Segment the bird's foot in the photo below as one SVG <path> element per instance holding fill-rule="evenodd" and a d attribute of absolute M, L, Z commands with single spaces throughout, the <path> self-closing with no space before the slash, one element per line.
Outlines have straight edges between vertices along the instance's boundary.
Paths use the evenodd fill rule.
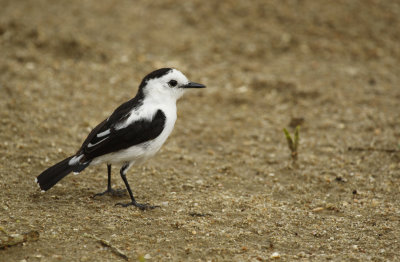
<path fill-rule="evenodd" d="M 124 189 L 115 189 L 117 190 L 110 188 L 112 189 L 107 189 L 106 191 L 93 195 L 93 199 L 94 198 L 98 196 L 108 195 L 117 197 L 121 197 L 126 195 L 126 191 L 128 190 Z"/>
<path fill-rule="evenodd" d="M 154 206 L 147 204 L 142 204 L 135 202 L 131 201 L 133 202 L 127 203 L 118 203 L 114 205 L 116 206 L 120 206 L 124 207 L 133 206 L 137 207 L 141 210 L 149 210 L 161 207 L 159 206 Z"/>

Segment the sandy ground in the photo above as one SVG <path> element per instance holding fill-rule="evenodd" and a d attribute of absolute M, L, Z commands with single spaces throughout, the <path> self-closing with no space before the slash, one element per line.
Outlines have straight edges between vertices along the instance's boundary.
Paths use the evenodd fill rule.
<path fill-rule="evenodd" d="M 124 261 L 113 248 L 117 248 L 132 261 L 294 261 L 400 261 L 400 109 L 400 1 L 359 0 L 317 1 L 310 0 L 250 1 L 120 1 L 10 1 L 1 0 L 0 19 L 0 226 L 10 234 L 38 231 L 40 238 L 0 250 L 0 261 Z M 141 78 L 149 72 L 160 67 L 177 67 L 193 81 L 207 84 L 206 90 L 192 90 L 178 102 L 178 119 L 174 132 L 158 155 L 145 165 L 132 168 L 127 176 L 138 201 L 162 206 L 155 210 L 143 212 L 134 208 L 114 207 L 115 203 L 129 201 L 129 196 L 90 198 L 106 188 L 106 165 L 90 168 L 77 176 L 68 176 L 50 191 L 41 194 L 33 179 L 46 168 L 75 152 L 93 127 L 111 113 L 115 107 L 134 96 Z M 293 166 L 282 129 L 302 118 L 298 164 Z M 113 185 L 123 187 L 117 167 L 113 167 Z M 106 240 L 112 248 L 102 245 Z"/>

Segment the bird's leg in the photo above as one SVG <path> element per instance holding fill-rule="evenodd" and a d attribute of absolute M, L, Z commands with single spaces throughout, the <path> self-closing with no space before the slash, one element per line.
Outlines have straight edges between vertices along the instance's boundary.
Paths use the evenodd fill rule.
<path fill-rule="evenodd" d="M 126 190 L 124 189 L 118 189 L 116 190 L 112 189 L 111 184 L 111 164 L 107 164 L 108 174 L 108 179 L 107 190 L 103 192 L 95 194 L 93 197 L 101 196 L 107 194 L 114 196 L 118 196 L 120 197 L 124 195 L 125 195 Z"/>
<path fill-rule="evenodd" d="M 127 189 L 131 199 L 131 202 L 129 203 L 118 203 L 115 205 L 121 205 L 119 206 L 126 207 L 132 205 L 137 207 L 142 210 L 154 209 L 155 208 L 160 206 L 154 206 L 147 204 L 141 204 L 137 203 L 133 195 L 127 180 L 126 178 L 126 174 L 125 174 L 127 170 L 130 166 L 129 162 L 128 164 L 124 164 L 121 169 L 120 172 L 121 177 L 123 180 Z"/>

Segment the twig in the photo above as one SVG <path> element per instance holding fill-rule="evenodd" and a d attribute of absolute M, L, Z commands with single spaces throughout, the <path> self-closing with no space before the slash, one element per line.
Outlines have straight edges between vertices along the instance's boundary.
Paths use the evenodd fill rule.
<path fill-rule="evenodd" d="M 374 151 L 390 153 L 395 153 L 400 152 L 400 150 L 394 149 L 377 148 L 369 147 L 348 147 L 348 150 L 351 151 Z"/>
<path fill-rule="evenodd" d="M 39 238 L 39 233 L 36 231 L 32 231 L 21 234 L 9 234 L 1 227 L 0 226 L 0 231 L 4 233 L 7 236 L 1 237 L 0 238 L 0 249 L 20 244 L 25 242 L 32 241 L 37 241 Z"/>
<path fill-rule="evenodd" d="M 109 248 L 112 252 L 125 260 L 129 260 L 128 256 L 125 254 L 119 249 L 113 246 L 107 241 L 103 239 L 101 239 L 93 235 L 90 235 L 86 233 L 84 233 L 84 236 L 92 238 L 99 242 L 102 245 Z"/>
<path fill-rule="evenodd" d="M 194 217 L 201 217 L 212 216 L 211 214 L 203 213 L 192 212 L 188 214 L 191 216 Z"/>

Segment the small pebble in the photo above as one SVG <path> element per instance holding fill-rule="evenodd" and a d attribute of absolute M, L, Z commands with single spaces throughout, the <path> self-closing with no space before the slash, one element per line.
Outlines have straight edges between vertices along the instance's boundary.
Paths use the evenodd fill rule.
<path fill-rule="evenodd" d="M 196 184 L 203 185 L 203 183 L 204 183 L 202 179 L 200 179 L 196 181 Z"/>
<path fill-rule="evenodd" d="M 325 209 L 322 207 L 318 207 L 316 208 L 315 208 L 311 211 L 315 212 L 319 212 Z"/>
<path fill-rule="evenodd" d="M 36 69 L 35 68 L 35 64 L 31 62 L 29 62 L 26 64 L 26 68 L 30 70 Z"/>
<path fill-rule="evenodd" d="M 270 258 L 275 259 L 277 259 L 281 257 L 279 253 L 277 252 L 276 252 L 272 253 L 272 255 L 270 257 Z"/>
<path fill-rule="evenodd" d="M 301 258 L 304 257 L 306 257 L 307 256 L 305 252 L 304 251 L 300 251 L 302 252 L 299 252 L 297 256 Z"/>

